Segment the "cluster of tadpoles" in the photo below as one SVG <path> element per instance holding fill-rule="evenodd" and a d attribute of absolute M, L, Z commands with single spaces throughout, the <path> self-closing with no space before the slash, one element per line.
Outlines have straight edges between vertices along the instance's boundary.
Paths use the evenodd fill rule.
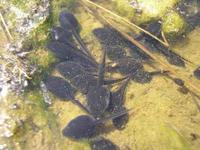
<path fill-rule="evenodd" d="M 106 50 L 104 50 L 102 55 L 101 62 L 98 64 L 92 56 L 81 39 L 79 32 L 79 24 L 77 20 L 74 15 L 66 11 L 62 11 L 59 16 L 60 26 L 54 27 L 51 32 L 52 34 L 52 41 L 48 43 L 47 47 L 59 59 L 59 63 L 55 67 L 58 72 L 64 77 L 49 76 L 45 82 L 47 89 L 62 100 L 69 100 L 80 107 L 82 109 L 90 115 L 81 115 L 70 121 L 66 127 L 62 131 L 63 135 L 69 138 L 76 139 L 89 138 L 94 136 L 97 132 L 97 127 L 106 121 L 112 120 L 114 126 L 119 129 L 123 129 L 124 125 L 128 120 L 128 110 L 124 107 L 123 102 L 124 95 L 125 89 L 131 77 L 131 73 L 130 73 L 124 77 L 116 79 L 112 78 L 104 78 L 105 70 L 115 70 L 116 68 L 127 67 L 119 63 L 115 63 L 114 68 L 111 62 L 107 67 L 105 63 L 106 59 Z M 76 100 L 75 95 L 77 90 L 86 95 L 86 100 L 87 106 L 85 106 L 78 100 Z M 122 85 L 116 91 L 112 92 L 108 86 L 108 85 L 123 81 Z M 97 142 L 107 143 L 108 146 L 114 146 L 108 140 L 101 138 L 101 142 L 97 138 Z M 78 49 L 72 41 L 72 37 L 76 40 L 80 47 Z"/>
<path fill-rule="evenodd" d="M 149 72 L 145 71 L 142 63 L 129 56 L 122 58 L 106 64 L 106 56 L 107 52 L 106 48 L 103 52 L 100 63 L 99 63 L 94 59 L 82 40 L 79 34 L 79 24 L 74 15 L 66 11 L 62 11 L 59 16 L 60 26 L 53 27 L 51 31 L 52 35 L 52 41 L 48 43 L 47 47 L 58 58 L 59 62 L 55 67 L 58 72 L 63 76 L 61 77 L 53 76 L 49 76 L 45 82 L 47 89 L 62 100 L 68 100 L 77 105 L 89 115 L 81 115 L 70 121 L 62 131 L 64 136 L 77 140 L 84 138 L 92 138 L 98 133 L 98 127 L 108 120 L 112 120 L 114 126 L 118 129 L 123 129 L 128 120 L 128 113 L 129 109 L 127 110 L 124 105 L 124 96 L 125 90 L 130 80 L 138 81 L 143 83 L 151 80 L 153 75 L 163 74 L 169 77 L 178 85 L 183 88 L 188 89 L 184 86 L 184 82 L 180 79 L 172 78 L 167 75 L 168 71 L 159 71 Z M 101 146 L 115 148 L 115 145 L 108 140 L 101 137 L 90 142 L 94 150 L 96 146 L 101 147 Z M 171 63 L 180 66 L 184 66 L 182 58 L 173 53 L 168 50 L 166 54 L 170 60 L 172 55 L 177 58 L 178 61 L 171 61 Z M 77 90 L 86 95 L 86 102 L 87 106 L 84 105 L 78 100 L 75 97 Z M 120 78 L 106 78 L 105 73 L 107 72 L 118 72 L 126 76 Z M 145 34 L 143 34 L 137 37 L 137 41 L 142 39 L 150 43 L 154 42 L 154 40 Z M 115 91 L 112 91 L 108 86 L 119 82 L 123 82 L 119 88 Z M 159 48 L 157 43 L 152 43 L 158 47 Z M 75 46 L 78 42 L 79 47 Z M 74 38 L 76 42 L 73 41 Z M 98 144 L 103 143 L 105 144 Z"/>
<path fill-rule="evenodd" d="M 161 30 L 159 21 L 154 22 L 149 24 L 146 29 L 146 30 L 129 21 L 122 17 L 103 7 L 89 0 L 82 0 L 81 3 L 88 13 L 90 13 L 94 16 L 105 25 L 109 26 L 114 29 L 119 33 L 127 40 L 138 48 L 148 56 L 156 63 L 160 65 L 162 68 L 167 70 L 167 73 L 163 74 L 165 75 L 169 78 L 176 84 L 178 85 L 178 89 L 181 93 L 186 94 L 190 94 L 194 103 L 197 107 L 200 112 L 200 107 L 199 103 L 196 99 L 200 99 L 199 92 L 200 92 L 199 88 L 197 84 L 193 83 L 186 77 L 178 73 L 170 64 L 181 67 L 186 67 L 186 62 L 191 64 L 192 65 L 197 66 L 192 62 L 184 58 L 172 50 L 171 50 L 169 45 L 163 33 Z M 121 26 L 122 25 L 125 26 L 132 30 L 138 29 L 141 33 L 138 37 L 138 35 L 134 37 L 131 36 L 124 31 L 117 25 L 119 22 Z M 200 80 L 200 67 L 197 67 L 193 72 L 194 77 L 195 77 Z M 162 60 L 158 54 L 158 56 L 153 54 L 152 49 L 154 52 L 156 51 L 165 56 L 165 57 L 169 63 L 169 64 Z M 193 17 L 195 18 L 199 17 L 199 13 Z M 199 22 L 195 20 L 197 19 L 193 19 L 194 22 Z M 95 9 L 92 8 L 94 7 Z M 162 38 L 163 40 L 160 39 Z"/>

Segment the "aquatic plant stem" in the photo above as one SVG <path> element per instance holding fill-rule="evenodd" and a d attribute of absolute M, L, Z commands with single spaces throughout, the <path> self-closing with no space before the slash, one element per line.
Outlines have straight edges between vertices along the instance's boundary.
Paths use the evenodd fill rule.
<path fill-rule="evenodd" d="M 123 22 L 128 24 L 130 26 L 128 27 L 132 27 L 136 28 L 141 31 L 145 33 L 161 43 L 167 47 L 169 47 L 168 43 L 166 43 L 157 37 L 146 30 L 140 27 L 133 23 L 132 23 L 126 19 L 120 16 L 105 8 L 97 4 L 92 2 L 93 1 L 88 0 L 82 0 L 84 4 L 84 1 L 85 1 L 90 4 L 102 10 L 103 10 L 103 11 L 108 13 L 114 17 L 116 18 L 114 19 L 120 19 L 120 21 L 124 21 Z"/>
<path fill-rule="evenodd" d="M 89 56 L 89 58 L 93 58 L 89 51 L 85 45 L 80 37 L 77 33 L 76 31 L 72 30 L 72 32 L 75 38 L 80 45 L 81 49 L 83 50 L 85 54 Z M 94 60 L 95 59 L 91 60 L 94 61 Z"/>
<path fill-rule="evenodd" d="M 131 114 L 135 112 L 136 111 L 132 108 L 128 109 L 124 111 L 115 113 L 117 114 L 112 114 L 112 115 L 99 120 L 97 120 L 96 124 L 103 123 L 109 120 L 122 116 L 126 114 Z"/>
<path fill-rule="evenodd" d="M 13 38 L 7 26 L 3 17 L 2 13 L 0 11 L 0 20 L 2 21 L 3 27 L 6 31 L 7 34 L 11 41 L 12 39 L 13 41 Z"/>

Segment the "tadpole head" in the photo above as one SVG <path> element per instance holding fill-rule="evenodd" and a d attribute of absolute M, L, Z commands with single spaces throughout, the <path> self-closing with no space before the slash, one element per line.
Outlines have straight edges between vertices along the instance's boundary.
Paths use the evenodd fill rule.
<path fill-rule="evenodd" d="M 69 100 L 74 99 L 75 89 L 65 80 L 59 77 L 54 76 L 50 76 L 46 79 L 45 84 L 46 86 L 49 91 L 56 96 L 62 99 L 63 100 Z"/>
<path fill-rule="evenodd" d="M 90 87 L 90 88 L 86 96 L 87 98 L 87 104 L 92 115 L 97 118 L 101 116 L 105 112 L 109 105 L 110 99 L 110 90 L 102 86 L 93 86 L 95 87 Z"/>
<path fill-rule="evenodd" d="M 59 17 L 60 24 L 64 29 L 69 31 L 70 29 L 70 31 L 73 30 L 78 31 L 79 25 L 78 21 L 77 20 L 73 14 L 69 12 L 65 11 L 61 11 Z"/>
<path fill-rule="evenodd" d="M 194 70 L 193 74 L 196 78 L 200 80 L 200 67 L 198 67 L 198 68 Z"/>
<path fill-rule="evenodd" d="M 51 36 L 54 41 L 64 42 L 65 43 L 69 42 L 72 37 L 72 33 L 68 31 L 63 29 L 62 27 L 56 26 L 52 28 L 51 31 Z"/>
<path fill-rule="evenodd" d="M 137 82 L 142 84 L 147 83 L 148 83 L 152 80 L 152 76 L 151 73 L 147 72 L 146 71 L 142 69 L 138 69 L 132 76 L 132 79 Z"/>
<path fill-rule="evenodd" d="M 83 115 L 79 116 L 69 122 L 67 126 L 62 130 L 62 134 L 66 137 L 78 140 L 84 138 L 88 138 L 92 136 L 95 132 L 96 123 L 94 119 L 91 117 L 87 115 Z"/>
<path fill-rule="evenodd" d="M 112 120 L 113 124 L 116 128 L 120 130 L 124 129 L 126 124 L 128 123 L 128 119 L 129 119 L 128 113 L 125 114 L 115 118 Z M 125 107 L 121 106 L 122 107 L 116 107 L 113 112 L 115 113 L 123 111 L 127 111 Z"/>
<path fill-rule="evenodd" d="M 74 50 L 70 45 L 61 43 L 62 42 L 56 41 L 50 41 L 47 45 L 48 50 L 50 50 L 56 57 L 57 58 L 61 61 L 71 60 L 74 56 L 73 51 Z"/>
<path fill-rule="evenodd" d="M 173 53 L 169 54 L 169 56 L 167 58 L 168 62 L 173 65 L 181 67 L 185 67 L 185 63 L 183 59 L 179 56 L 174 53 Z"/>
<path fill-rule="evenodd" d="M 117 150 L 118 148 L 113 142 L 109 140 L 102 137 L 98 137 L 100 138 L 93 139 L 90 143 L 90 146 L 92 150 Z"/>

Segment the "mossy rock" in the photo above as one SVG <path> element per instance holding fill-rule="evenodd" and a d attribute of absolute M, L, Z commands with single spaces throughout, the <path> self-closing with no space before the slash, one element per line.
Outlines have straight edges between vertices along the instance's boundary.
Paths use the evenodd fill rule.
<path fill-rule="evenodd" d="M 132 1 L 122 0 L 114 0 L 114 4 L 116 8 L 116 12 L 121 16 L 126 18 L 130 21 L 138 25 L 147 24 L 150 22 L 158 20 L 162 20 L 163 22 L 162 29 L 166 36 L 170 39 L 171 39 L 175 38 L 181 35 L 186 31 L 186 26 L 187 28 L 186 22 L 182 16 L 175 11 L 173 10 L 174 6 L 178 4 L 182 0 L 167 0 L 169 1 L 162 0 L 158 1 L 158 0 L 137 0 Z M 138 5 L 133 7 L 132 7 L 129 2 L 134 2 Z M 137 9 L 139 9 L 140 13 L 137 12 Z"/>
<path fill-rule="evenodd" d="M 122 0 L 114 0 L 115 10 L 116 8 L 116 10 L 119 14 L 120 15 L 130 20 L 132 20 L 135 13 L 135 10 L 129 5 L 128 1 Z"/>
<path fill-rule="evenodd" d="M 114 0 L 115 4 L 116 10 L 122 17 L 124 17 L 137 24 L 141 24 L 149 22 L 153 20 L 157 20 L 164 16 L 167 11 L 175 6 L 180 0 L 159 0 L 130 0 L 132 1 L 124 0 Z M 130 3 L 130 2 L 134 2 L 138 4 L 137 8 L 131 6 Z M 138 8 L 141 12 L 140 13 L 136 13 Z"/>
<path fill-rule="evenodd" d="M 160 1 L 156 0 L 137 0 L 138 2 L 138 4 L 142 12 L 141 13 L 141 14 L 136 15 L 136 22 L 139 24 L 147 22 L 154 20 L 157 20 L 163 16 L 164 16 L 167 11 L 168 10 L 174 7 L 180 0 L 158 0 Z"/>
<path fill-rule="evenodd" d="M 183 17 L 178 14 L 178 13 L 174 11 L 170 11 L 170 12 L 166 14 L 163 18 L 162 26 L 162 30 L 165 34 L 166 36 L 171 38 L 179 36 L 185 32 L 186 28 L 186 23 Z"/>
<path fill-rule="evenodd" d="M 39 85 L 40 83 L 40 81 L 42 81 L 51 69 L 51 65 L 55 63 L 56 61 L 56 59 L 54 55 L 50 52 L 45 49 L 39 48 L 29 55 L 30 64 L 34 64 L 37 65 L 37 70 L 33 77 L 32 76 L 31 83 L 34 85 Z"/>
<path fill-rule="evenodd" d="M 11 0 L 10 3 L 21 10 L 22 10 L 26 12 L 30 10 L 30 8 L 34 8 L 35 7 L 43 1 L 41 0 L 36 0 L 32 1 L 28 0 Z"/>

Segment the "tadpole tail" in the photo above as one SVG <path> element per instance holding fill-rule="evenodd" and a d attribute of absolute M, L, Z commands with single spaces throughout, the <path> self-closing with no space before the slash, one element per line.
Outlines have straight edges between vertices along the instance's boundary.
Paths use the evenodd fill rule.
<path fill-rule="evenodd" d="M 122 81 L 130 77 L 129 75 L 121 78 L 115 79 L 105 79 L 104 81 L 104 85 L 107 85 L 117 83 Z"/>
<path fill-rule="evenodd" d="M 154 71 L 150 72 L 151 77 L 152 76 L 157 75 L 164 75 L 168 76 L 169 71 L 168 70 L 165 70 L 161 71 Z"/>
<path fill-rule="evenodd" d="M 185 62 L 187 62 L 191 64 L 193 64 L 193 63 L 182 56 L 175 52 L 171 50 L 166 48 L 164 49 L 160 49 L 158 48 L 163 54 L 169 58 L 173 57 L 172 56 L 177 58 L 178 60 L 179 58 L 179 61 L 182 67 L 185 67 Z"/>
<path fill-rule="evenodd" d="M 79 44 L 80 44 L 81 48 L 88 57 L 89 55 L 89 58 L 97 64 L 97 63 L 93 58 L 91 54 L 83 42 L 81 38 L 78 33 L 74 30 L 72 30 L 72 32 L 75 38 Z"/>
<path fill-rule="evenodd" d="M 122 91 L 123 94 L 131 78 L 129 77 L 131 76 L 127 76 L 127 80 L 123 83 L 122 83 L 121 87 L 115 92 Z"/>
<path fill-rule="evenodd" d="M 133 109 L 134 108 L 131 108 L 124 111 L 120 112 L 119 112 L 115 114 L 113 114 L 110 116 L 106 117 L 102 119 L 100 119 L 95 122 L 96 124 L 100 124 L 105 122 L 109 120 L 112 120 L 113 119 L 121 116 L 131 112 Z"/>
<path fill-rule="evenodd" d="M 106 49 L 103 50 L 103 55 L 100 62 L 98 69 L 98 84 L 99 86 L 103 85 L 104 81 L 105 66 L 106 56 Z"/>
<path fill-rule="evenodd" d="M 70 101 L 79 107 L 87 113 L 90 114 L 90 111 L 80 102 L 77 100 L 73 99 Z"/>

